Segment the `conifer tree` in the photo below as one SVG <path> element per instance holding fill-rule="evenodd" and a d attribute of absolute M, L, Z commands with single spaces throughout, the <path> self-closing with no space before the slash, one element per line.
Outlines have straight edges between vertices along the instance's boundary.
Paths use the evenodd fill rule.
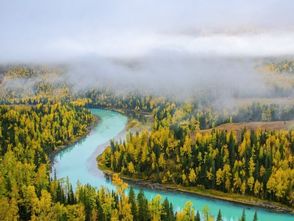
<path fill-rule="evenodd" d="M 240 221 L 246 221 L 246 218 L 245 209 L 243 209 L 242 216 L 241 215 Z"/>
<path fill-rule="evenodd" d="M 137 209 L 137 205 L 136 202 L 135 193 L 132 186 L 131 188 L 130 186 L 129 195 L 129 202 L 131 205 L 131 210 L 133 215 L 133 219 L 136 220 L 137 220 L 137 214 L 138 216 L 137 211 L 138 213 Z"/>
<path fill-rule="evenodd" d="M 221 210 L 218 211 L 217 220 L 215 221 L 223 221 L 222 217 Z"/>
<path fill-rule="evenodd" d="M 257 212 L 255 210 L 253 221 L 258 221 L 258 219 Z"/>

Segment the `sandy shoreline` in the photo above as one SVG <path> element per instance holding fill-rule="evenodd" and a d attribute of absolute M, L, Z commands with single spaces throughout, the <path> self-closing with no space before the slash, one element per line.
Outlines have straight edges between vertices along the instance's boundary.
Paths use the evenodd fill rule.
<path fill-rule="evenodd" d="M 110 145 L 110 139 L 109 141 L 103 144 L 97 146 L 97 147 L 95 150 L 88 159 L 87 166 L 87 167 L 91 174 L 97 177 L 99 177 L 99 175 L 104 174 L 103 170 L 102 170 L 97 166 L 97 162 L 96 158 L 103 152 L 108 145 Z M 111 140 L 117 141 L 123 140 L 125 139 L 128 132 L 126 129 L 126 125 L 125 128 Z"/>

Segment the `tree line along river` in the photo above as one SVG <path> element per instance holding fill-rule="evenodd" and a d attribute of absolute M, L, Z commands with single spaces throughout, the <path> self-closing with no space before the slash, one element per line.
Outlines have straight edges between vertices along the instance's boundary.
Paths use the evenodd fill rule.
<path fill-rule="evenodd" d="M 57 178 L 65 178 L 67 176 L 75 189 L 77 182 L 84 184 L 91 184 L 92 186 L 99 187 L 103 186 L 113 190 L 115 188 L 104 175 L 102 171 L 97 168 L 96 156 L 102 153 L 104 149 L 111 139 L 123 139 L 124 135 L 123 131 L 127 123 L 127 117 L 117 112 L 101 109 L 91 109 L 91 112 L 100 119 L 98 125 L 92 129 L 89 135 L 81 140 L 56 154 L 52 171 L 55 171 Z M 238 220 L 242 213 L 243 208 L 246 210 L 246 216 L 247 220 L 252 220 L 255 210 L 258 212 L 258 220 L 263 221 L 294 221 L 294 216 L 290 214 L 278 213 L 261 208 L 251 207 L 225 201 L 178 192 L 174 192 L 151 189 L 144 187 L 142 187 L 147 198 L 151 199 L 159 193 L 163 199 L 167 198 L 173 205 L 175 209 L 182 208 L 187 201 L 192 201 L 194 208 L 201 211 L 203 207 L 208 206 L 213 215 L 216 217 L 218 210 L 221 209 L 224 220 Z M 134 186 L 134 191 L 139 191 L 139 186 Z"/>

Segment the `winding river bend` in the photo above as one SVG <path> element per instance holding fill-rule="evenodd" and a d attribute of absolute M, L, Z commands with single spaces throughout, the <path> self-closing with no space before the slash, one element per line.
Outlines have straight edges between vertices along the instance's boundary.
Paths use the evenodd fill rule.
<path fill-rule="evenodd" d="M 116 137 L 116 139 L 123 139 L 124 135 L 123 132 L 127 122 L 127 117 L 119 113 L 107 110 L 99 109 L 91 109 L 92 113 L 100 118 L 99 124 L 91 131 L 89 135 L 77 143 L 68 147 L 57 154 L 54 159 L 53 169 L 56 173 L 57 178 L 63 178 L 68 177 L 74 188 L 78 181 L 83 184 L 87 184 L 88 183 L 96 187 L 104 186 L 110 189 L 114 189 L 114 187 L 105 177 L 102 171 L 99 170 L 96 165 L 96 156 L 101 153 L 110 140 Z M 191 201 L 196 209 L 201 209 L 205 206 L 208 206 L 210 210 L 215 212 L 214 214 L 216 218 L 218 209 L 221 209 L 223 214 L 224 220 L 237 220 L 241 215 L 244 208 L 246 209 L 246 220 L 253 220 L 254 211 L 257 210 L 259 221 L 294 221 L 294 216 L 292 215 L 272 212 L 261 208 L 250 208 L 245 206 L 224 201 L 207 198 L 178 192 L 172 192 L 155 190 L 144 188 L 145 195 L 150 199 L 159 193 L 164 199 L 166 196 L 176 209 L 182 208 L 186 201 Z M 134 190 L 138 191 L 138 187 L 134 186 Z"/>

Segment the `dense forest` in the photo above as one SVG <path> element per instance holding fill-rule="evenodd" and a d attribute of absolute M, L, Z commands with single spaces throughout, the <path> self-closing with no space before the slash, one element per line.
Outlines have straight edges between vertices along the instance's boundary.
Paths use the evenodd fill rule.
<path fill-rule="evenodd" d="M 79 212 L 83 209 L 79 206 L 72 206 L 67 208 L 58 202 L 63 197 L 61 184 L 57 181 L 50 181 L 49 176 L 49 154 L 61 147 L 73 141 L 87 133 L 87 129 L 94 120 L 89 111 L 70 105 L 57 103 L 53 104 L 30 106 L 0 106 L 0 142 L 1 149 L 0 170 L 1 183 L 0 190 L 0 214 L 1 220 L 44 220 L 45 217 L 58 217 L 62 214 L 66 214 L 66 210 Z M 67 195 L 73 194 L 72 191 Z"/>
<path fill-rule="evenodd" d="M 152 130 L 129 135 L 124 143 L 112 143 L 99 158 L 99 164 L 116 172 L 132 177 L 163 183 L 180 184 L 184 186 L 202 186 L 223 191 L 252 195 L 265 199 L 273 200 L 294 206 L 293 184 L 294 168 L 293 160 L 294 144 L 294 131 L 251 131 L 244 129 L 240 135 L 233 132 L 214 130 L 207 132 L 199 131 L 199 120 L 192 113 L 192 106 L 187 104 L 181 108 L 174 105 L 169 105 L 158 107 L 155 112 Z"/>
<path fill-rule="evenodd" d="M 177 1 L 135 0 L 114 1 L 90 0 L 64 1 L 52 0 L 0 1 L 0 137 L 0 221 L 294 221 L 294 1 L 263 0 L 255 1 L 236 0 L 232 1 L 202 0 Z"/>
<path fill-rule="evenodd" d="M 131 118 L 137 118 L 141 121 L 152 123 L 150 130 L 135 134 L 130 134 L 124 143 L 112 143 L 99 159 L 101 164 L 114 171 L 130 177 L 148 179 L 156 182 L 180 184 L 184 186 L 201 186 L 227 192 L 233 192 L 252 195 L 267 199 L 272 199 L 289 205 L 293 205 L 293 131 L 256 132 L 244 130 L 241 134 L 213 130 L 205 133 L 201 130 L 232 122 L 271 121 L 293 119 L 293 106 L 254 103 L 229 111 L 220 111 L 209 105 L 195 101 L 191 102 L 175 101 L 170 98 L 147 95 L 137 93 L 117 94 L 107 90 L 92 90 L 76 93 L 72 92 L 70 86 L 60 82 L 49 82 L 51 75 L 44 69 L 31 69 L 27 67 L 14 67 L 5 75 L 4 82 L 20 78 L 27 80 L 35 79 L 32 86 L 24 91 L 15 91 L 5 85 L 1 88 L 0 123 L 0 220 L 149 220 L 222 220 L 221 210 L 216 218 L 212 216 L 208 208 L 194 208 L 189 201 L 181 211 L 175 211 L 170 203 L 158 196 L 148 201 L 143 192 L 135 194 L 133 190 L 125 191 L 127 186 L 116 174 L 112 179 L 118 190 L 112 192 L 104 188 L 97 189 L 88 185 L 79 184 L 75 191 L 67 179 L 59 180 L 50 176 L 50 156 L 60 149 L 85 135 L 95 120 L 87 108 L 96 107 L 116 110 L 125 113 Z M 242 214 L 241 220 L 245 220 L 245 214 Z M 39 80 L 40 73 L 45 75 Z M 256 214 L 253 220 L 257 220 Z"/>
<path fill-rule="evenodd" d="M 55 104 L 41 104 L 34 106 L 8 106 L 4 105 L 0 106 L 0 134 L 3 138 L 0 142 L 2 155 L 9 150 L 12 150 L 15 154 L 24 157 L 23 161 L 32 162 L 45 161 L 45 155 L 55 151 L 59 146 L 68 144 L 70 142 L 84 135 L 87 131 L 87 127 L 95 120 L 89 111 L 76 106 L 57 103 Z"/>
<path fill-rule="evenodd" d="M 130 135 L 125 143 L 112 143 L 101 157 L 100 163 L 113 170 L 133 177 L 150 180 L 156 182 L 181 184 L 185 186 L 193 186 L 202 185 L 206 188 L 213 188 L 227 192 L 231 192 L 254 195 L 261 198 L 279 201 L 293 206 L 293 170 L 294 132 L 282 131 L 271 132 L 253 131 L 244 131 L 239 141 L 234 134 L 221 131 L 215 131 L 205 134 L 198 132 L 192 135 L 190 134 L 179 139 L 182 135 L 174 132 L 167 128 L 162 128 L 152 132 L 145 131 L 137 135 Z"/>
<path fill-rule="evenodd" d="M 96 107 L 120 110 L 132 117 L 136 117 L 142 120 L 144 120 L 143 114 L 152 114 L 154 118 L 161 120 L 161 123 L 167 120 L 171 117 L 177 118 L 177 115 L 185 114 L 185 118 L 181 116 L 181 120 L 186 122 L 197 121 L 199 129 L 208 129 L 225 123 L 234 122 L 234 123 L 241 122 L 264 121 L 262 122 L 277 121 L 284 121 L 294 119 L 294 105 L 268 104 L 263 104 L 259 102 L 254 102 L 247 105 L 239 106 L 231 110 L 220 110 L 206 103 L 195 100 L 191 102 L 179 101 L 174 101 L 165 97 L 151 96 L 142 95 L 137 93 L 131 93 L 120 95 L 118 95 L 108 90 L 92 90 L 79 95 L 87 100 L 86 107 Z"/>
<path fill-rule="evenodd" d="M 63 146 L 84 135 L 94 120 L 89 111 L 78 106 L 61 103 L 54 104 L 40 104 L 33 106 L 16 105 L 12 106 L 4 105 L 0 106 L 0 135 L 1 139 L 0 174 L 0 220 L 107 220 L 200 220 L 200 212 L 195 210 L 188 202 L 183 210 L 175 212 L 172 206 L 167 200 L 162 200 L 159 195 L 149 202 L 142 192 L 135 194 L 132 188 L 127 196 L 125 190 L 127 186 L 118 176 L 113 176 L 113 183 L 117 186 L 117 191 L 113 192 L 103 188 L 97 189 L 88 185 L 78 184 L 77 189 L 73 190 L 68 180 L 57 180 L 49 177 L 50 165 L 49 155 Z M 202 212 L 204 220 L 214 220 L 210 213 L 208 208 L 204 208 Z M 217 219 L 221 221 L 221 211 Z"/>
<path fill-rule="evenodd" d="M 154 95 L 150 95 L 143 92 L 126 92 L 118 93 L 106 88 L 102 89 L 91 89 L 79 91 L 75 91 L 71 86 L 62 79 L 65 67 L 59 66 L 54 67 L 40 66 L 33 67 L 27 66 L 14 66 L 4 68 L 4 77 L 0 89 L 0 104 L 26 104 L 35 105 L 41 103 L 71 102 L 72 100 L 79 101 L 81 106 L 92 107 L 96 107 L 119 110 L 131 117 L 139 118 L 142 121 L 146 121 L 145 115 L 160 114 L 164 117 L 170 113 L 179 112 L 178 109 L 190 110 L 189 115 L 186 120 L 189 121 L 189 116 L 199 122 L 199 129 L 206 129 L 211 128 L 225 123 L 234 122 L 244 122 L 261 121 L 265 122 L 274 121 L 282 121 L 294 119 L 294 107 L 293 103 L 286 104 L 270 103 L 266 104 L 259 101 L 251 102 L 247 104 L 237 105 L 228 109 L 225 107 L 220 108 L 212 105 L 213 101 L 211 98 L 205 98 L 201 100 L 191 98 L 188 103 L 184 100 L 176 100 L 172 97 L 162 97 Z"/>
<path fill-rule="evenodd" d="M 278 61 L 273 61 L 273 62 L 266 65 L 266 67 L 269 71 L 279 73 L 288 73 L 293 74 L 294 72 L 294 62 L 293 60 L 285 59 L 286 60 Z"/>

